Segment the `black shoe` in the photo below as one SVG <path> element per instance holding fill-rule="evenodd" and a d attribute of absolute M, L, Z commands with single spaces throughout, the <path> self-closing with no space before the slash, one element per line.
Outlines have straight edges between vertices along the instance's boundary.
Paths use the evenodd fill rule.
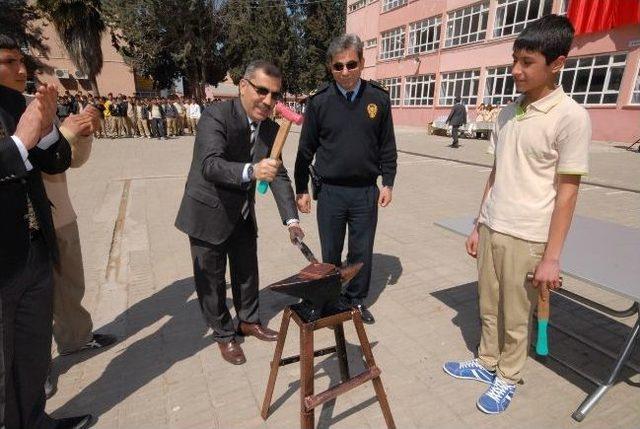
<path fill-rule="evenodd" d="M 69 355 L 78 352 L 88 350 L 94 350 L 103 348 L 111 345 L 118 341 L 115 336 L 108 334 L 104 334 L 94 333 L 92 339 L 79 349 L 70 351 L 61 352 L 60 355 Z"/>
<path fill-rule="evenodd" d="M 375 323 L 375 319 L 372 314 L 366 307 L 364 304 L 358 304 L 354 306 L 354 308 L 360 311 L 363 322 L 367 324 L 371 324 Z"/>
<path fill-rule="evenodd" d="M 84 415 L 64 418 L 60 419 L 56 419 L 56 425 L 53 427 L 56 429 L 86 429 L 91 425 L 93 418 L 91 414 Z"/>
<path fill-rule="evenodd" d="M 44 387 L 45 391 L 45 395 L 47 400 L 54 396 L 57 391 L 57 385 L 52 382 L 51 376 L 48 376 L 45 382 L 45 386 Z"/>

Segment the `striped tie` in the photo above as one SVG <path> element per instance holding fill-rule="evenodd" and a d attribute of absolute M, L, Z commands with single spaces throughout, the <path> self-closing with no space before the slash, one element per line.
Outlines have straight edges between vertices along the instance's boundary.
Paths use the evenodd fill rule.
<path fill-rule="evenodd" d="M 255 149 L 255 140 L 257 135 L 258 123 L 256 122 L 251 122 L 250 127 L 251 132 L 250 141 L 250 162 L 253 162 L 253 160 Z M 247 198 L 243 205 L 241 212 L 243 218 L 246 220 L 250 212 L 250 196 L 247 194 Z"/>

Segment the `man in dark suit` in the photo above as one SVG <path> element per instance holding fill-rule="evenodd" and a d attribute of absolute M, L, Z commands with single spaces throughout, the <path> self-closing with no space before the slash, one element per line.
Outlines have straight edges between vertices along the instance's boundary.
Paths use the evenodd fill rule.
<path fill-rule="evenodd" d="M 447 119 L 446 123 L 452 125 L 452 133 L 453 141 L 450 147 L 455 148 L 459 148 L 458 138 L 459 136 L 459 127 L 464 125 L 467 121 L 466 114 L 466 110 L 464 106 L 461 102 L 461 97 L 455 97 L 455 103 Z"/>
<path fill-rule="evenodd" d="M 68 143 L 52 123 L 56 112 L 57 88 L 50 84 L 39 88 L 35 99 L 27 109 L 25 100 L 18 88 L 23 88 L 26 80 L 26 70 L 22 53 L 14 40 L 0 34 L 0 208 L 0 280 L 1 320 L 0 341 L 2 356 L 0 361 L 0 426 L 10 429 L 71 428 L 84 428 L 90 424 L 91 415 L 55 420 L 44 413 L 45 401 L 44 386 L 50 360 L 53 286 L 52 265 L 57 260 L 57 249 L 51 212 L 40 171 L 55 174 L 65 171 L 71 163 L 71 151 Z"/>
<path fill-rule="evenodd" d="M 234 364 L 241 364 L 246 361 L 243 351 L 235 339 L 235 334 L 252 335 L 264 341 L 275 341 L 278 333 L 260 325 L 258 306 L 257 226 L 254 208 L 256 180 L 269 181 L 283 223 L 288 225 L 291 238 L 304 235 L 300 227 L 294 195 L 287 172 L 280 160 L 267 159 L 279 127 L 270 117 L 277 100 L 281 98 L 281 73 L 274 65 L 263 61 L 253 61 L 248 67 L 239 85 L 240 98 L 212 105 L 204 111 L 199 121 L 192 162 L 176 223 L 177 228 L 189 235 L 196 289 L 204 318 L 213 331 L 213 338 L 217 341 L 224 359 Z M 226 303 L 226 287 L 225 274 L 227 257 L 229 261 L 234 306 L 239 320 L 239 325 L 236 331 Z"/>

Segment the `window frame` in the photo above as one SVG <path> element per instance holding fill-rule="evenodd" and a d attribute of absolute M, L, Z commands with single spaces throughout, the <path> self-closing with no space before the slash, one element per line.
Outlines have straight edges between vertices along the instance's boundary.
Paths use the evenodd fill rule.
<path fill-rule="evenodd" d="M 558 81 L 563 87 L 564 92 L 578 103 L 584 106 L 614 106 L 618 104 L 620 88 L 627 64 L 628 52 L 624 51 L 576 57 L 569 57 L 559 75 Z M 602 90 L 598 91 L 590 90 L 595 69 L 604 69 L 606 70 L 602 85 Z M 588 70 L 588 73 L 585 91 L 576 91 L 575 89 L 580 71 Z M 620 70 L 618 87 L 614 89 L 609 89 L 613 69 Z M 566 73 L 573 73 L 571 84 L 571 88 L 568 90 L 563 83 Z M 597 58 L 608 57 L 607 65 L 596 64 Z M 608 95 L 610 98 L 615 95 L 615 101 L 609 102 L 603 102 Z M 615 57 L 624 55 L 624 61 L 614 61 Z M 593 97 L 600 95 L 599 102 L 593 102 Z M 567 64 L 575 61 L 575 67 Z M 590 64 L 584 64 L 590 59 Z"/>
<path fill-rule="evenodd" d="M 407 55 L 413 55 L 437 51 L 440 46 L 440 41 L 442 34 L 442 20 L 441 16 L 438 15 L 410 23 L 409 27 L 407 49 Z M 427 41 L 423 44 L 416 44 L 417 39 L 425 32 L 427 33 Z M 434 29 L 434 33 L 435 39 L 431 41 L 429 39 L 430 29 Z M 419 49 L 424 46 L 426 49 Z"/>
<path fill-rule="evenodd" d="M 382 86 L 388 90 L 391 103 L 393 107 L 402 105 L 402 78 L 398 76 L 399 77 L 393 77 L 383 78 L 378 81 Z M 397 89 L 397 97 L 394 95 Z"/>
<path fill-rule="evenodd" d="M 444 72 L 440 74 L 438 101 L 438 106 L 453 106 L 455 97 L 460 96 L 464 104 L 468 106 L 477 105 L 479 85 L 480 83 L 480 69 L 468 69 L 464 70 L 457 70 L 448 72 Z M 464 91 L 464 81 L 470 81 L 469 87 L 470 93 L 469 95 L 457 94 L 458 83 L 459 81 L 462 88 L 460 92 Z M 453 79 L 447 77 L 451 75 L 456 75 L 463 74 L 461 79 L 454 78 Z M 448 95 L 450 83 L 452 87 L 452 94 Z M 465 75 L 469 73 L 469 78 Z M 446 84 L 446 88 L 442 86 Z"/>
<path fill-rule="evenodd" d="M 465 7 L 447 12 L 446 17 L 445 39 L 444 46 L 446 48 L 465 45 L 480 42 L 486 40 L 488 23 L 489 9 L 489 1 L 485 0 Z M 477 31 L 472 31 L 473 17 L 478 15 L 477 27 Z M 467 25 L 469 32 L 462 34 L 465 24 L 465 18 L 468 18 Z M 460 22 L 460 28 L 455 27 Z M 457 29 L 459 34 L 455 34 Z"/>
<path fill-rule="evenodd" d="M 518 34 L 530 23 L 551 12 L 553 4 L 553 0 L 498 0 L 495 13 L 493 33 L 493 38 L 499 38 L 513 36 Z M 533 1 L 538 1 L 538 11 L 534 17 L 530 17 L 531 7 Z M 521 10 L 521 6 L 524 6 L 524 20 L 517 20 L 518 14 Z M 508 16 L 513 16 L 512 23 L 506 23 Z M 510 7 L 515 5 L 515 10 Z M 504 22 L 499 23 L 500 19 Z M 509 32 L 504 31 L 509 30 Z"/>
<path fill-rule="evenodd" d="M 499 66 L 487 67 L 485 77 L 484 94 L 481 103 L 502 106 L 508 104 L 503 102 L 505 98 L 518 98 L 519 95 L 516 88 L 511 71 L 511 65 Z M 506 94 L 504 91 L 509 79 L 511 80 L 513 90 L 511 94 Z M 500 78 L 504 79 L 500 93 L 495 92 L 497 82 Z M 492 79 L 491 85 L 493 93 L 489 94 L 489 80 Z M 500 98 L 500 104 L 493 103 L 493 99 Z M 503 69 L 505 70 L 498 74 Z"/>
<path fill-rule="evenodd" d="M 400 26 L 381 32 L 379 45 L 380 45 L 378 58 L 380 61 L 400 58 L 404 55 L 406 35 L 404 26 Z M 401 44 L 399 48 L 395 46 L 392 50 L 387 50 L 389 44 L 395 45 L 397 43 Z M 391 34 L 396 32 L 398 34 Z"/>
<path fill-rule="evenodd" d="M 403 107 L 416 107 L 433 106 L 435 102 L 436 74 L 432 73 L 430 74 L 415 75 L 409 76 L 405 76 L 404 81 L 404 96 L 402 102 Z M 421 97 L 412 97 L 412 87 L 417 88 L 421 86 Z"/>

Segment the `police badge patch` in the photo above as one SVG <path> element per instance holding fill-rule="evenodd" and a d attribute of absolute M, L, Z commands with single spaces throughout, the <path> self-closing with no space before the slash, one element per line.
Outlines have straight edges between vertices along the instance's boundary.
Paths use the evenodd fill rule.
<path fill-rule="evenodd" d="M 367 112 L 370 119 L 375 119 L 376 115 L 377 115 L 378 109 L 377 105 L 373 103 L 369 103 L 367 107 Z"/>

